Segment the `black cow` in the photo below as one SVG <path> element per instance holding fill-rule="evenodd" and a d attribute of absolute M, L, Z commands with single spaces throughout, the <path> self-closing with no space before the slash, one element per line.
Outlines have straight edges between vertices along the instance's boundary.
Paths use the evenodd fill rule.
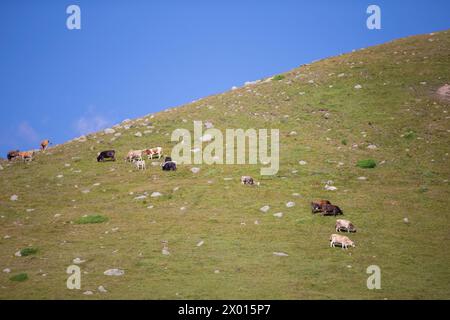
<path fill-rule="evenodd" d="M 97 160 L 98 162 L 103 161 L 106 159 L 112 159 L 110 160 L 115 161 L 115 151 L 113 150 L 109 150 L 107 151 L 103 151 L 98 154 Z"/>
<path fill-rule="evenodd" d="M 15 158 L 18 157 L 19 157 L 19 150 L 15 150 L 13 151 L 9 151 L 7 155 L 7 159 L 10 161 Z"/>
<path fill-rule="evenodd" d="M 165 171 L 175 171 L 177 170 L 176 163 L 172 161 L 171 157 L 166 157 L 165 160 L 164 164 L 162 166 L 162 170 Z"/>
<path fill-rule="evenodd" d="M 326 205 L 322 207 L 322 214 L 325 215 L 334 215 L 334 216 L 338 215 L 342 215 L 343 213 L 343 211 L 337 206 L 329 204 L 326 204 Z"/>

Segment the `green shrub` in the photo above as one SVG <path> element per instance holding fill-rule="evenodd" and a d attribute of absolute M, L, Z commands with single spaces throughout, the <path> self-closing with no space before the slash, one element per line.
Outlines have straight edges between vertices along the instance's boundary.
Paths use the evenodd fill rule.
<path fill-rule="evenodd" d="M 24 248 L 20 250 L 21 257 L 22 256 L 27 256 L 32 255 L 37 253 L 38 249 L 33 247 L 27 247 L 29 248 Z"/>
<path fill-rule="evenodd" d="M 357 166 L 361 168 L 375 168 L 376 166 L 376 162 L 372 159 L 366 159 L 364 160 L 360 160 L 357 162 Z"/>
<path fill-rule="evenodd" d="M 341 141 L 342 145 L 347 145 L 347 143 L 348 143 L 346 139 L 342 139 Z"/>
<path fill-rule="evenodd" d="M 104 216 L 100 215 L 89 215 L 80 218 L 75 221 L 76 224 L 93 224 L 100 223 L 108 221 L 108 218 Z"/>
<path fill-rule="evenodd" d="M 281 75 L 278 75 L 274 76 L 272 80 L 277 81 L 283 80 L 285 77 L 286 76 L 279 74 Z"/>
<path fill-rule="evenodd" d="M 10 278 L 11 281 L 22 282 L 28 279 L 28 277 L 27 273 L 21 273 L 16 275 L 15 275 L 11 277 Z"/>

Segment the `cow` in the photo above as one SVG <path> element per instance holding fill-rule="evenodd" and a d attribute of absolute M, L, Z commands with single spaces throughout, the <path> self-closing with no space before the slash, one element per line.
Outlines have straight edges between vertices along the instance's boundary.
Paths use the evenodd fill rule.
<path fill-rule="evenodd" d="M 241 184 L 246 185 L 253 185 L 255 184 L 253 178 L 249 176 L 241 176 Z"/>
<path fill-rule="evenodd" d="M 176 171 L 177 169 L 176 162 L 174 161 L 172 161 L 171 157 L 166 157 L 163 164 L 162 165 L 162 170 L 165 171 Z"/>
<path fill-rule="evenodd" d="M 12 150 L 14 151 L 9 151 L 7 155 L 8 162 L 9 161 L 10 161 L 18 157 L 19 157 L 19 155 L 20 151 L 18 150 Z"/>
<path fill-rule="evenodd" d="M 51 143 L 48 139 L 44 140 L 43 140 L 40 145 L 41 146 L 41 150 L 44 151 L 46 150 Z"/>
<path fill-rule="evenodd" d="M 146 170 L 146 165 L 145 160 L 137 160 L 135 163 L 136 168 L 139 170 Z"/>
<path fill-rule="evenodd" d="M 335 228 L 337 233 L 338 232 L 345 231 L 349 233 L 352 232 L 356 232 L 356 228 L 355 227 L 350 221 L 342 219 L 338 219 L 337 221 L 336 219 L 336 223 Z"/>
<path fill-rule="evenodd" d="M 332 234 L 330 238 L 330 247 L 335 247 L 337 243 L 338 244 L 340 245 L 342 249 L 348 249 L 348 246 L 355 247 L 355 245 L 353 241 L 351 240 L 346 236 L 344 236 L 336 234 Z"/>
<path fill-rule="evenodd" d="M 321 211 L 322 215 L 334 215 L 334 216 L 338 215 L 342 215 L 343 213 L 343 211 L 337 206 L 331 204 L 327 204 L 323 206 Z"/>
<path fill-rule="evenodd" d="M 33 159 L 33 157 L 35 153 L 34 151 L 28 151 L 26 152 L 19 152 L 19 157 L 24 161 L 32 161 Z"/>
<path fill-rule="evenodd" d="M 143 151 L 141 150 L 132 150 L 128 152 L 126 159 L 126 161 L 128 161 L 130 162 L 142 160 L 142 155 Z"/>
<path fill-rule="evenodd" d="M 143 153 L 147 155 L 148 157 L 148 159 L 153 159 L 154 156 L 158 156 L 158 160 L 159 159 L 161 158 L 163 154 L 162 155 L 163 150 L 162 147 L 154 147 L 156 148 L 152 148 L 143 150 Z"/>
<path fill-rule="evenodd" d="M 111 159 L 112 161 L 116 161 L 115 156 L 115 150 L 106 150 L 108 151 L 103 151 L 99 153 L 98 152 L 97 158 L 97 162 L 102 162 L 106 159 Z"/>
<path fill-rule="evenodd" d="M 331 204 L 331 202 L 327 200 L 321 200 L 317 202 L 311 202 L 311 209 L 313 214 L 320 212 L 322 212 L 323 207 L 328 204 Z"/>

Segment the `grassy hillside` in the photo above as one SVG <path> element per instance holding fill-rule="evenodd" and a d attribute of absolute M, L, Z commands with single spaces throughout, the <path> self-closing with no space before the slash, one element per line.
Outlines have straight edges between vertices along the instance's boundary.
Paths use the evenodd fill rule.
<path fill-rule="evenodd" d="M 449 146 L 450 140 L 449 103 L 434 95 L 437 89 L 450 81 L 450 32 L 411 37 L 302 66 L 280 76 L 115 126 L 121 137 L 102 133 L 87 135 L 87 142 L 72 141 L 38 154 L 33 163 L 1 162 L 0 183 L 0 269 L 11 269 L 0 273 L 0 298 L 116 299 L 121 298 L 154 299 L 415 299 L 450 299 L 450 252 L 446 247 L 450 237 Z M 259 176 L 260 165 L 202 165 L 180 166 L 177 172 L 164 172 L 147 161 L 148 171 L 139 172 L 122 160 L 128 150 L 156 146 L 170 150 L 175 143 L 169 140 L 175 128 L 192 129 L 193 120 L 211 121 L 216 128 L 279 128 L 281 135 L 280 171 L 274 176 Z M 358 232 L 349 236 L 357 245 L 347 251 L 329 247 L 329 237 L 334 231 L 335 218 L 310 214 L 309 201 L 322 198 L 328 199 L 342 208 L 346 217 L 357 226 Z M 68 290 L 66 269 L 76 257 L 82 260 L 81 290 Z M 380 265 L 382 276 L 382 290 L 367 290 L 368 265 Z M 97 163 L 95 158 L 98 151 L 116 149 L 121 161 Z M 239 185 L 240 175 L 251 175 L 262 184 L 252 187 Z M 358 168 L 357 161 L 372 158 L 378 165 L 372 169 Z M 104 271 L 114 268 L 125 270 L 122 276 L 105 276 Z M 100 215 L 108 219 L 95 218 L 99 223 L 87 224 L 84 215 Z M 38 251 L 18 257 L 16 252 L 30 246 Z M 170 255 L 162 255 L 163 241 L 168 241 Z M 324 187 L 330 179 L 337 190 L 328 192 Z M 271 206 L 267 214 L 259 211 L 265 204 Z M 195 166 L 201 169 L 196 175 L 189 170 Z M 145 193 L 149 196 L 143 200 L 133 199 Z M 163 193 L 157 198 L 149 197 L 152 192 Z M 275 256 L 273 252 L 285 252 L 288 256 Z M 296 202 L 294 207 L 285 207 L 288 201 Z M 283 218 L 273 217 L 276 212 L 283 212 Z M 9 200 L 12 195 L 18 195 L 18 201 Z M 106 288 L 107 292 L 99 292 L 98 286 Z"/>

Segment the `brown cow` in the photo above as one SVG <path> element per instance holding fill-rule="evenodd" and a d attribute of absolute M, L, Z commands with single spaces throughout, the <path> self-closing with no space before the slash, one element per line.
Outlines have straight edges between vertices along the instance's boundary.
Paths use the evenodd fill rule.
<path fill-rule="evenodd" d="M 14 151 L 9 151 L 7 155 L 7 159 L 10 161 L 18 157 L 19 157 L 19 152 L 21 151 L 17 150 L 12 150 Z"/>
<path fill-rule="evenodd" d="M 35 153 L 34 151 L 28 151 L 26 152 L 19 152 L 19 157 L 24 161 L 32 161 L 33 159 L 33 157 Z"/>
<path fill-rule="evenodd" d="M 41 150 L 44 151 L 48 148 L 49 144 L 51 144 L 51 142 L 47 139 L 45 140 L 43 140 L 40 145 L 41 146 Z"/>

